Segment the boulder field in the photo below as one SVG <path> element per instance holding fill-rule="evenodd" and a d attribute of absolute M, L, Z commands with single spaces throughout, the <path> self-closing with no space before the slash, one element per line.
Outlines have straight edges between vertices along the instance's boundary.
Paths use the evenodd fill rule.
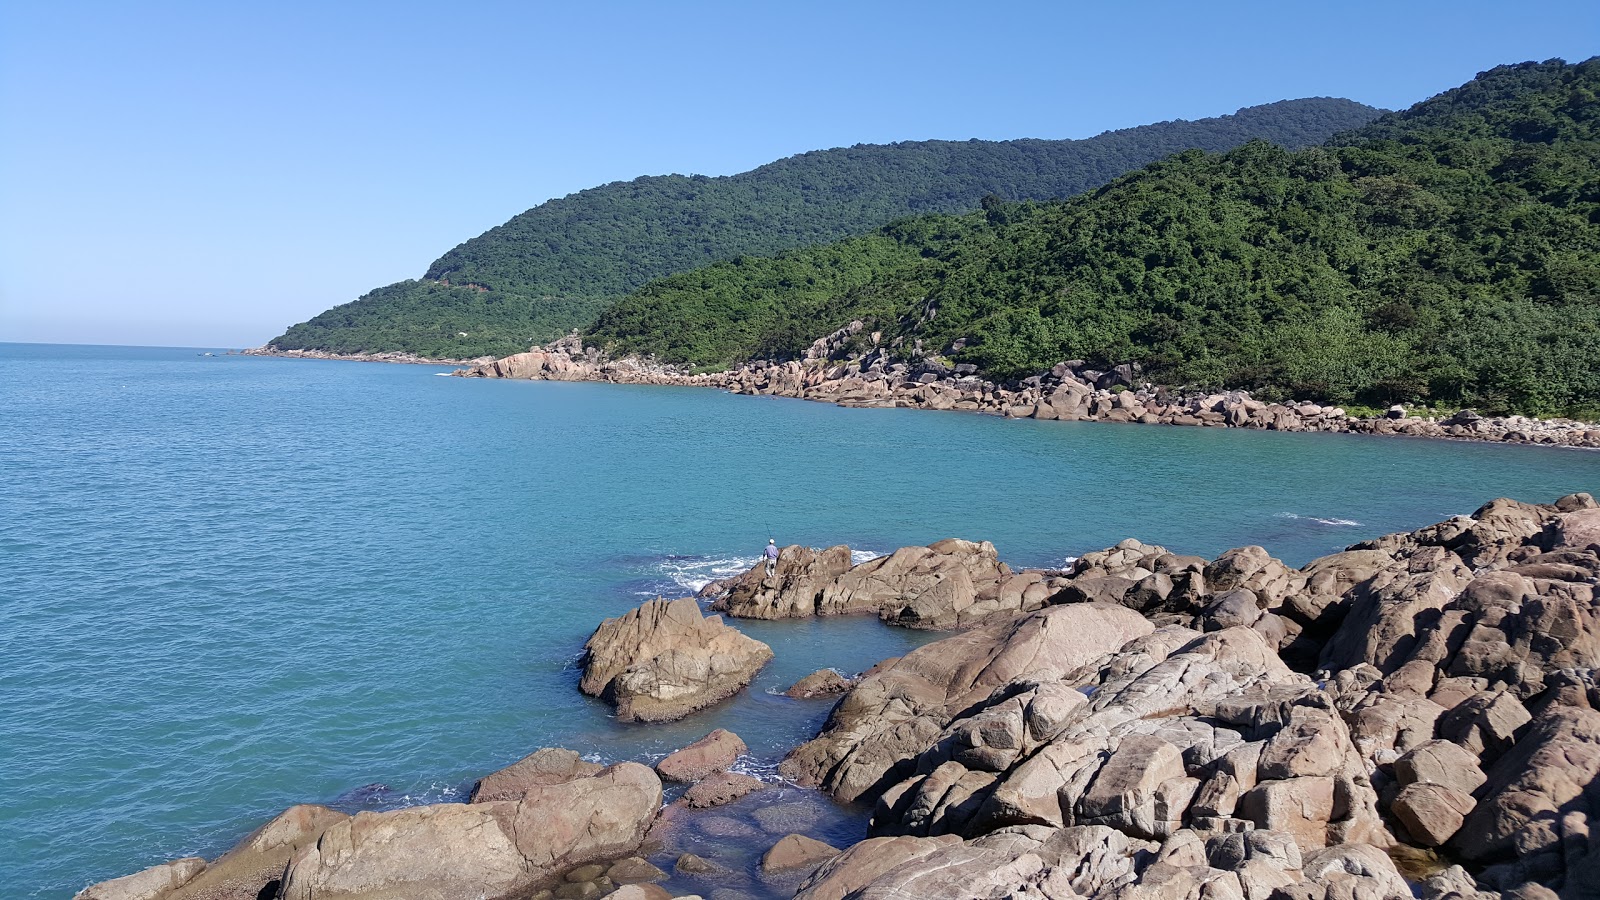
<path fill-rule="evenodd" d="M 1600 892 L 1600 777 L 1600 509 L 1582 493 L 1546 506 L 1498 500 L 1467 517 L 1365 543 L 1292 570 L 1257 548 L 1241 548 L 1208 562 L 1132 542 L 1082 558 L 1047 607 L 925 645 L 863 677 L 836 706 L 819 737 L 794 750 L 781 766 L 786 776 L 844 801 L 875 804 L 870 838 L 823 865 L 801 889 L 798 898 L 944 897 L 1390 899 L 1458 896 L 1591 897 Z"/>
<path fill-rule="evenodd" d="M 658 762 L 658 772 L 632 762 L 603 767 L 568 751 L 546 749 L 480 780 L 469 801 L 350 816 L 317 806 L 292 807 L 217 860 L 182 859 L 84 890 L 79 900 L 495 898 L 598 896 L 670 867 L 711 896 L 781 895 L 813 900 L 1028 898 L 1032 900 L 1550 900 L 1600 897 L 1600 506 L 1586 493 L 1544 505 L 1497 499 L 1467 516 L 1361 543 L 1293 569 L 1255 546 L 1206 560 L 1131 540 L 1083 556 L 1064 572 L 1013 572 L 988 544 L 949 540 L 853 566 L 847 549 L 785 548 L 775 577 L 755 569 L 707 591 L 726 614 L 771 618 L 863 612 L 900 624 L 960 630 L 849 680 L 832 672 L 807 679 L 838 698 L 817 736 L 790 751 L 779 767 L 786 789 L 728 769 L 747 749 L 735 735 L 719 730 Z M 585 691 L 604 694 L 631 671 L 677 687 L 656 709 L 697 708 L 743 686 L 769 655 L 688 598 L 650 603 L 601 625 L 590 642 Z M 842 850 L 808 832 L 826 798 L 872 810 L 867 832 Z M 664 811 L 662 777 L 689 785 Z M 719 844 L 748 863 L 738 872 L 716 861 Z M 708 661 L 737 647 L 747 658 L 738 666 Z M 632 857 L 658 844 L 661 869 Z M 670 896 L 654 884 L 620 896 Z"/>
<path fill-rule="evenodd" d="M 752 361 L 723 372 L 698 373 L 636 357 L 613 359 L 574 334 L 525 353 L 476 363 L 451 374 L 475 377 L 714 387 L 738 393 L 791 397 L 854 407 L 887 407 L 969 411 L 1015 418 L 1398 435 L 1600 448 L 1600 424 L 1519 416 L 1487 417 L 1465 409 L 1443 418 L 1412 416 L 1400 405 L 1372 417 L 1351 416 L 1342 408 L 1306 402 L 1266 402 L 1244 391 L 1183 392 L 1142 382 L 1134 366 L 1125 365 L 1102 371 L 1074 359 L 1013 384 L 999 384 L 981 378 L 970 364 L 947 365 L 931 357 L 914 365 L 895 361 L 871 339 L 872 350 L 854 355 L 864 324 L 858 320 L 814 342 L 801 359 L 778 363 Z"/>

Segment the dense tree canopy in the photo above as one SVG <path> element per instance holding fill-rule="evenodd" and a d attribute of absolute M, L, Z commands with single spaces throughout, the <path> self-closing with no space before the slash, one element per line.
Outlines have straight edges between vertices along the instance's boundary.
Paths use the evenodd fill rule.
<path fill-rule="evenodd" d="M 513 352 L 589 322 L 610 302 L 660 277 L 743 255 L 769 255 L 861 233 L 911 214 L 973 210 L 985 195 L 1014 200 L 1068 197 L 1100 186 L 1118 175 L 1184 149 L 1226 150 L 1256 138 L 1295 148 L 1319 143 L 1337 132 L 1371 121 L 1380 111 L 1346 100 L 1319 98 L 1267 104 L 1209 120 L 1169 122 L 1110 132 L 1086 140 L 928 141 L 854 147 L 805 153 L 733 177 L 661 176 L 605 185 L 542 204 L 450 251 L 431 265 L 422 279 L 380 288 L 288 330 L 270 343 L 283 349 L 312 348 L 344 352 L 392 350 L 455 356 Z"/>
<path fill-rule="evenodd" d="M 866 318 L 908 357 L 924 351 L 975 364 L 997 379 L 1028 375 L 1069 357 L 1110 364 L 1136 360 L 1158 381 L 1341 402 L 1431 401 L 1537 413 L 1600 414 L 1600 59 L 1569 66 L 1558 60 L 1497 68 L 1456 89 L 1314 148 L 1292 151 L 1256 141 L 1224 154 L 1186 151 L 1066 202 L 990 203 L 965 217 L 933 216 L 901 222 L 871 235 L 768 259 L 742 258 L 652 283 L 602 314 L 592 337 L 615 347 L 706 368 L 756 356 L 786 356 L 851 318 Z"/>

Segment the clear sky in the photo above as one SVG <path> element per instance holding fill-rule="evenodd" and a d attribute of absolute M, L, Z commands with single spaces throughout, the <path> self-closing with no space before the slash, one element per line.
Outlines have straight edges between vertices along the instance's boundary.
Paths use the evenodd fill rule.
<path fill-rule="evenodd" d="M 1600 52 L 1600 5 L 1591 0 L 1300 3 L 840 2 L 773 3 L 171 2 L 0 1 L 0 340 L 243 347 L 262 344 L 291 324 L 381 285 L 420 275 L 440 253 L 542 201 L 606 182 L 664 173 L 732 174 L 807 149 L 911 139 L 1073 138 L 1161 120 L 1210 116 L 1277 99 L 1334 95 L 1389 108 L 1409 106 L 1496 64 L 1561 57 L 1573 62 Z"/>

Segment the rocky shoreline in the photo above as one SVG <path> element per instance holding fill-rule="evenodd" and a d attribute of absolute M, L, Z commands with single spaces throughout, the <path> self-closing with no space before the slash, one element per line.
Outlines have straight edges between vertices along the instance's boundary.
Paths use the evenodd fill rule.
<path fill-rule="evenodd" d="M 241 350 L 239 355 L 302 359 L 393 363 L 406 364 L 464 366 L 482 365 L 492 361 L 494 357 L 480 357 L 469 359 L 423 357 L 409 352 L 393 351 L 347 354 L 312 349 L 308 350 L 281 350 L 270 345 Z"/>
<path fill-rule="evenodd" d="M 1293 569 L 1253 545 L 1207 560 L 1130 540 L 1080 558 L 1067 571 L 1012 570 L 990 544 L 951 539 L 853 565 L 847 548 L 785 548 L 771 576 L 761 567 L 706 588 L 700 600 L 735 620 L 858 614 L 953 633 L 851 679 L 824 670 L 794 685 L 791 697 L 839 697 L 821 731 L 782 760 L 783 785 L 738 770 L 745 744 L 721 729 L 655 763 L 600 766 L 568 750 L 544 749 L 478 781 L 470 800 L 350 816 L 320 806 L 292 806 L 217 860 L 182 859 L 83 890 L 77 900 L 408 900 L 793 896 L 805 900 L 1026 897 L 1038 900 L 1547 900 L 1597 897 L 1600 879 L 1600 503 L 1576 493 L 1547 505 L 1496 499 L 1471 515 L 1361 543 Z M 598 626 L 586 646 L 584 688 L 659 719 L 676 718 L 725 699 L 772 655 L 690 599 L 654 601 Z M 826 829 L 831 801 L 873 809 L 866 833 Z"/>
<path fill-rule="evenodd" d="M 572 335 L 537 349 L 491 361 L 479 361 L 454 374 L 458 376 L 718 388 L 740 394 L 788 397 L 854 407 L 959 410 L 1013 418 L 1383 435 L 1546 445 L 1600 449 L 1600 424 L 1518 416 L 1486 417 L 1466 409 L 1444 418 L 1414 416 L 1398 405 L 1380 416 L 1354 417 L 1341 408 L 1309 403 L 1260 401 L 1244 391 L 1211 393 L 1179 392 L 1142 382 L 1131 365 L 1100 372 L 1079 361 L 1068 361 L 1010 387 L 981 379 L 970 365 L 947 366 L 932 360 L 914 366 L 891 360 L 883 348 L 850 357 L 863 325 L 859 321 L 814 342 L 802 359 L 781 363 L 751 363 L 723 372 L 694 374 L 678 368 L 632 357 L 613 359 Z"/>

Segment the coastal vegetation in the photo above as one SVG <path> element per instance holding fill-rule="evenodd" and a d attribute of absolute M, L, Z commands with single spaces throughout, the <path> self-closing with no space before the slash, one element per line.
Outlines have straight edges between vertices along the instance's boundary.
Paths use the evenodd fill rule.
<path fill-rule="evenodd" d="M 1135 362 L 1150 380 L 1173 386 L 1250 389 L 1256 396 L 1378 406 L 1399 402 L 1478 407 L 1486 411 L 1600 417 L 1600 62 L 1599 58 L 1571 65 L 1558 60 L 1498 67 L 1464 85 L 1313 148 L 1290 150 L 1257 140 L 1223 154 L 1186 150 L 1072 200 L 1041 202 L 986 196 L 978 212 L 912 218 L 842 242 L 760 258 L 744 256 L 654 282 L 604 311 L 588 337 L 598 345 L 704 369 L 720 369 L 752 358 L 793 359 L 814 339 L 856 318 L 866 322 L 856 341 L 878 339 L 901 360 L 968 363 L 995 380 L 1019 379 L 1075 358 L 1099 367 Z"/>
<path fill-rule="evenodd" d="M 1380 111 L 1345 99 L 1315 98 L 1265 104 L 1207 120 L 1166 122 L 1109 132 L 1084 140 L 922 141 L 811 151 L 732 176 L 654 176 L 600 186 L 542 204 L 451 250 L 432 264 L 422 278 L 382 287 L 297 325 L 269 343 L 280 349 L 311 349 L 345 353 L 403 351 L 434 357 L 502 356 L 591 323 L 609 303 L 657 278 L 745 255 L 768 255 L 845 238 L 915 214 L 966 212 L 988 194 L 1014 201 L 1067 197 L 1095 188 L 1132 169 L 1188 148 L 1222 151 L 1256 138 L 1292 148 L 1317 144 L 1340 131 L 1371 121 Z"/>

